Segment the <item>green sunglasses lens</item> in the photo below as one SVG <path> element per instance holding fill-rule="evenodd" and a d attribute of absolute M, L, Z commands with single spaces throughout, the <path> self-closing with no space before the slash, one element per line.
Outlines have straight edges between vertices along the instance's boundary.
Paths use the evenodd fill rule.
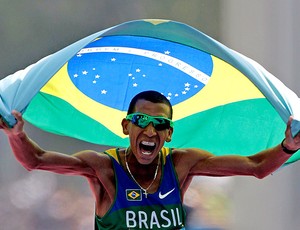
<path fill-rule="evenodd" d="M 151 122 L 153 124 L 154 128 L 158 131 L 160 131 L 168 129 L 171 127 L 173 127 L 173 125 L 172 121 L 166 118 L 160 117 L 155 117 L 144 114 L 138 113 L 135 113 L 127 115 L 126 119 L 131 121 L 134 124 L 140 127 L 140 128 L 144 128 L 148 126 Z"/>
<path fill-rule="evenodd" d="M 150 122 L 147 116 L 139 114 L 137 114 L 133 116 L 131 121 L 136 125 L 142 128 L 144 128 L 148 126 Z"/>

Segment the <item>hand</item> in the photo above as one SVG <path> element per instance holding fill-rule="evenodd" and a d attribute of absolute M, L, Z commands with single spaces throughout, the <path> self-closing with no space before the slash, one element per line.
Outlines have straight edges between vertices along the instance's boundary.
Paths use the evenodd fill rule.
<path fill-rule="evenodd" d="M 17 123 L 12 128 L 7 125 L 8 124 L 3 121 L 2 116 L 0 119 L 0 129 L 4 129 L 2 130 L 8 135 L 17 135 L 23 132 L 24 125 L 24 121 L 21 113 L 13 109 L 12 114 L 16 119 Z"/>
<path fill-rule="evenodd" d="M 287 123 L 287 127 L 285 131 L 285 139 L 283 143 L 283 144 L 287 149 L 292 150 L 296 150 L 300 149 L 300 131 L 294 138 L 291 132 L 291 124 L 293 120 L 293 117 L 291 116 L 288 121 Z"/>

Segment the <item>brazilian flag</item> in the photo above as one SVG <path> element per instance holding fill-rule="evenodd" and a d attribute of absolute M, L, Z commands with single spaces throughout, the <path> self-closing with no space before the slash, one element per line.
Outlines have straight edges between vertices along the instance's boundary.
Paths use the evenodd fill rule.
<path fill-rule="evenodd" d="M 293 115 L 295 120 L 292 125 L 292 131 L 295 135 L 300 129 L 300 99 L 281 82 L 256 62 L 238 53 L 196 29 L 182 23 L 166 20 L 138 20 L 124 23 L 93 34 L 75 43 L 0 81 L 0 113 L 11 126 L 15 122 L 10 113 L 14 109 L 21 111 L 28 122 L 46 131 L 79 139 L 96 144 L 112 146 L 129 146 L 128 137 L 123 135 L 120 122 L 125 116 L 131 98 L 142 90 L 157 90 L 169 99 L 174 109 L 174 133 L 172 142 L 168 143 L 168 147 L 193 147 L 205 149 L 217 155 L 231 154 L 250 155 L 279 143 L 283 139 L 285 127 L 289 116 Z M 300 154 L 294 154 L 286 164 L 299 160 Z"/>

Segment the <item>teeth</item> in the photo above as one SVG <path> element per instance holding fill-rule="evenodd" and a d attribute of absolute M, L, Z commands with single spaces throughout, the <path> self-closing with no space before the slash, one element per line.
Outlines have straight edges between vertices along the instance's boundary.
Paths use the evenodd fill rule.
<path fill-rule="evenodd" d="M 145 145 L 150 146 L 154 146 L 156 144 L 153 142 L 142 141 L 142 144 Z"/>
<path fill-rule="evenodd" d="M 152 154 L 156 144 L 155 143 L 155 142 L 142 141 L 140 144 L 141 150 L 142 150 L 142 154 L 147 156 Z"/>

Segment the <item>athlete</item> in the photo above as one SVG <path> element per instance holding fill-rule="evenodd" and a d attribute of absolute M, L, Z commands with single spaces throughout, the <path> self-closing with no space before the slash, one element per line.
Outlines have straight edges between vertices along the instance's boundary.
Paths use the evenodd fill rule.
<path fill-rule="evenodd" d="M 199 149 L 172 149 L 163 147 L 165 142 L 170 142 L 173 134 L 172 107 L 169 101 L 160 93 L 153 91 L 145 91 L 135 96 L 130 103 L 127 116 L 121 122 L 124 134 L 129 136 L 130 146 L 125 149 L 121 148 L 111 149 L 102 153 L 86 150 L 71 155 L 45 150 L 40 147 L 27 136 L 23 129 L 24 122 L 20 113 L 12 110 L 17 122 L 14 127 L 10 128 L 1 120 L 0 126 L 7 135 L 11 146 L 17 160 L 28 170 L 44 170 L 67 175 L 79 175 L 87 178 L 95 198 L 95 229 L 184 229 L 185 223 L 185 212 L 182 205 L 184 195 L 194 176 L 222 176 L 245 175 L 263 178 L 276 170 L 285 162 L 300 148 L 300 135 L 292 136 L 291 131 L 292 116 L 288 121 L 285 133 L 285 138 L 281 144 L 248 157 L 234 155 L 222 156 L 216 156 L 209 152 Z"/>

